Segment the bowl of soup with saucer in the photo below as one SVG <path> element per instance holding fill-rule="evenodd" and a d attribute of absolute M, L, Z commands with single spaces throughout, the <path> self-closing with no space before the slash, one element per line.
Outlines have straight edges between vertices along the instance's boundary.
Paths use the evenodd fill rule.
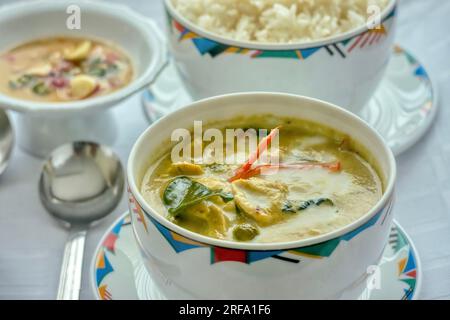
<path fill-rule="evenodd" d="M 305 97 L 278 93 L 243 93 L 216 97 L 197 102 L 158 121 L 144 132 L 133 147 L 128 164 L 129 199 L 134 231 L 146 268 L 163 294 L 169 299 L 322 299 L 357 298 L 366 284 L 371 266 L 377 265 L 387 241 L 393 217 L 391 209 L 393 203 L 396 166 L 393 154 L 376 132 L 352 113 L 329 103 Z"/>
<path fill-rule="evenodd" d="M 5 6 L 0 9 L 0 27 L 3 33 L 0 43 L 0 107 L 16 111 L 19 130 L 19 145 L 34 155 L 44 156 L 58 145 L 75 140 L 93 140 L 112 144 L 117 132 L 114 118 L 108 109 L 150 84 L 164 64 L 167 56 L 163 37 L 155 23 L 125 6 L 91 1 L 80 1 L 75 5 L 67 1 L 38 1 L 29 3 L 17 3 Z"/>

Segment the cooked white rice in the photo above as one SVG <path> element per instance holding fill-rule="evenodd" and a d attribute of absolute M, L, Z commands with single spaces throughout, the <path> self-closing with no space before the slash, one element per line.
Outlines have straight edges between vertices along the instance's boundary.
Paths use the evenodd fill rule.
<path fill-rule="evenodd" d="M 341 34 L 366 24 L 369 16 L 368 11 L 368 5 L 376 5 L 382 10 L 389 4 L 390 0 L 172 0 L 174 6 L 180 14 L 201 28 L 225 37 L 241 41 L 247 41 L 269 43 L 282 43 L 307 42 Z"/>

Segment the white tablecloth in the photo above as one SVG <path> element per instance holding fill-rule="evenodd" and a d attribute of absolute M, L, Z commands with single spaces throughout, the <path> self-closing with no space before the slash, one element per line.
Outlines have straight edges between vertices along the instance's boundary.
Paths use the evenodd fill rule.
<path fill-rule="evenodd" d="M 432 129 L 416 146 L 399 157 L 398 199 L 395 209 L 396 218 L 403 225 L 414 241 L 422 258 L 424 279 L 421 298 L 432 299 L 450 299 L 450 90 L 450 33 L 450 0 L 401 0 L 399 26 L 397 42 L 412 51 L 426 66 L 439 91 L 441 110 Z M 42 161 L 25 154 L 16 147 L 10 166 L 4 175 L 0 177 L 0 299 L 55 299 L 62 257 L 67 232 L 50 217 L 41 206 L 38 196 L 37 187 Z M 139 135 L 148 125 L 142 111 L 139 94 L 116 108 L 114 112 L 121 122 L 119 139 L 113 147 L 125 165 L 132 145 Z M 113 221 L 127 209 L 125 196 L 121 204 L 109 218 L 89 231 L 83 277 L 82 299 L 93 299 L 89 281 L 91 259 L 100 238 Z M 164 14 L 161 0 L 136 0 L 120 1 L 126 3 L 141 13 L 153 18 L 163 27 Z M 0 4 L 11 1 L 0 0 Z"/>

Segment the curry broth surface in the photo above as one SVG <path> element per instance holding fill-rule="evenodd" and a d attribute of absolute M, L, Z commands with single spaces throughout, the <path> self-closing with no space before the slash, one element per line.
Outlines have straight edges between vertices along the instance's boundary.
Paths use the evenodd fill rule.
<path fill-rule="evenodd" d="M 304 169 L 293 168 L 279 169 L 275 174 L 259 175 L 231 183 L 227 180 L 234 175 L 240 164 L 227 165 L 221 164 L 191 166 L 171 163 L 170 152 L 154 163 L 148 170 L 143 179 L 141 190 L 143 197 L 162 215 L 182 227 L 200 234 L 220 239 L 266 243 L 294 241 L 326 234 L 349 224 L 366 214 L 382 198 L 383 184 L 374 168 L 351 148 L 354 142 L 344 135 L 325 127 L 305 121 L 295 121 L 277 118 L 278 124 L 282 124 L 279 134 L 280 163 L 325 163 L 340 162 L 340 170 L 335 172 L 319 167 Z M 217 195 L 186 209 L 175 218 L 169 213 L 163 199 L 165 191 L 170 182 L 179 177 L 187 177 L 213 190 L 233 194 L 234 200 L 227 202 Z M 242 123 L 252 123 L 251 128 L 274 128 L 267 125 L 262 116 L 260 120 L 243 118 L 228 122 L 226 128 L 243 128 Z M 249 225 L 258 231 L 249 238 L 236 237 L 236 229 Z M 313 204 L 300 211 L 296 209 L 310 203 L 317 202 L 324 201 L 319 205 Z M 224 124 L 216 123 L 213 127 L 224 128 Z"/>

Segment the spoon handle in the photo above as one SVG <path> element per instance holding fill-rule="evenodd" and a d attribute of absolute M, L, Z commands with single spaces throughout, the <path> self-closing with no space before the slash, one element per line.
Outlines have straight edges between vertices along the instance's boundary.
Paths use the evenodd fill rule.
<path fill-rule="evenodd" d="M 81 284 L 82 270 L 83 258 L 86 234 L 86 230 L 74 230 L 71 234 L 65 246 L 65 248 L 57 296 L 57 300 L 79 300 Z"/>

